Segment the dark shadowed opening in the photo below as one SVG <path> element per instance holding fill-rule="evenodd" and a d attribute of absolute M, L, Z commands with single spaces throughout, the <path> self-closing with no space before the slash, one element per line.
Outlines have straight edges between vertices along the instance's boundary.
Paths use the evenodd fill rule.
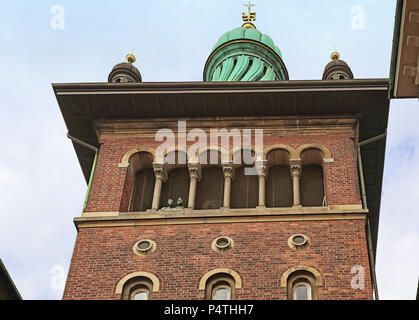
<path fill-rule="evenodd" d="M 235 169 L 234 178 L 231 187 L 231 191 L 230 208 L 255 208 L 258 204 L 258 176 L 254 174 L 249 175 L 245 175 L 245 167 L 240 167 Z"/>
<path fill-rule="evenodd" d="M 293 203 L 293 195 L 292 180 L 290 176 L 290 171 L 288 167 L 280 165 L 269 167 L 269 171 L 266 183 L 266 207 L 291 207 Z"/>
<path fill-rule="evenodd" d="M 135 175 L 135 178 L 131 203 L 131 211 L 144 211 L 148 209 L 151 209 L 154 189 L 155 179 L 153 169 L 147 168 L 137 172 Z"/>
<path fill-rule="evenodd" d="M 265 194 L 265 203 L 267 207 L 291 207 L 293 203 L 293 190 L 292 181 L 290 173 L 290 154 L 287 150 L 278 148 L 270 151 L 267 155 L 267 160 L 268 174 L 266 179 Z"/>
<path fill-rule="evenodd" d="M 201 180 L 197 184 L 197 192 L 196 196 L 195 209 L 217 209 L 221 207 L 223 199 L 223 189 L 224 182 L 223 171 L 221 167 L 215 166 L 210 166 L 202 168 L 202 173 Z"/>
<path fill-rule="evenodd" d="M 302 171 L 300 183 L 300 187 L 301 201 L 302 206 L 323 206 L 324 193 L 323 170 L 321 166 L 314 164 L 302 166 Z"/>
<path fill-rule="evenodd" d="M 160 203 L 160 207 L 167 207 L 167 201 L 170 197 L 174 202 L 174 206 L 176 206 L 176 201 L 180 196 L 183 200 L 183 204 L 185 208 L 187 207 L 189 188 L 189 175 L 187 167 L 180 167 L 176 168 L 168 172 L 168 180 L 163 183 L 161 196 Z"/>
<path fill-rule="evenodd" d="M 129 160 L 129 169 L 130 173 L 134 178 L 130 203 L 129 211 L 144 211 L 151 208 L 154 189 L 155 178 L 153 168 L 153 155 L 148 152 L 143 151 L 132 154 Z"/>

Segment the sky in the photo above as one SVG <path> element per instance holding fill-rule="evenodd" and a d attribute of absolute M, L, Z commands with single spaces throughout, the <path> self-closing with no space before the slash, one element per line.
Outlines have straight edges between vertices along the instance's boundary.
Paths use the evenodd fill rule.
<path fill-rule="evenodd" d="M 66 137 L 67 131 L 50 83 L 105 82 L 112 67 L 126 58 L 133 48 L 144 82 L 187 81 L 202 81 L 203 66 L 212 48 L 222 34 L 240 26 L 245 0 L 196 0 L 110 1 L 100 0 L 78 1 L 74 0 L 36 1 L 8 0 L 0 3 L 0 161 L 0 256 L 24 299 L 61 299 L 76 236 L 73 218 L 80 216 L 87 187 L 71 143 Z M 387 78 L 389 74 L 396 0 L 254 0 L 258 29 L 271 37 L 282 52 L 291 80 L 320 79 L 334 46 L 350 66 L 356 78 Z M 419 171 L 419 106 L 418 99 L 392 100 L 389 121 L 376 266 L 380 299 L 415 299 L 418 282 L 419 270 L 419 217 L 417 210 Z"/>

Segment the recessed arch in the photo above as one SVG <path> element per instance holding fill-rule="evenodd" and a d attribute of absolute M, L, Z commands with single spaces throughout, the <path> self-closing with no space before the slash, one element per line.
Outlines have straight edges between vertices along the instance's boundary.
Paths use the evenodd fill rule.
<path fill-rule="evenodd" d="M 269 150 L 265 156 L 266 164 L 269 167 L 267 168 L 272 167 L 276 165 L 280 165 L 285 166 L 289 168 L 290 167 L 291 155 L 290 151 L 283 148 L 275 148 L 270 150 Z"/>
<path fill-rule="evenodd" d="M 165 154 L 162 162 L 163 162 L 166 167 L 167 172 L 169 172 L 174 169 L 181 167 L 185 167 L 186 168 L 188 161 L 189 161 L 187 152 L 186 152 L 183 147 L 178 149 L 168 150 Z"/>
<path fill-rule="evenodd" d="M 125 283 L 129 280 L 136 277 L 144 277 L 149 279 L 152 283 L 153 284 L 152 289 L 153 292 L 158 292 L 160 288 L 160 282 L 158 278 L 153 274 L 148 272 L 140 271 L 138 272 L 134 272 L 127 275 L 122 278 L 118 283 L 116 287 L 115 293 L 118 294 L 122 294 L 122 291 Z"/>
<path fill-rule="evenodd" d="M 256 161 L 261 160 L 263 159 L 257 159 L 257 155 L 253 146 L 249 146 L 251 147 L 235 147 L 230 149 L 230 153 L 229 155 L 231 163 L 236 167 L 245 166 L 251 166 L 255 165 Z M 243 152 L 245 152 L 246 151 L 250 151 L 251 156 L 254 160 L 253 162 L 249 164 L 244 162 L 244 157 Z M 234 163 L 235 161 L 235 154 L 241 152 L 241 163 Z"/>
<path fill-rule="evenodd" d="M 308 266 L 295 266 L 297 267 L 292 267 L 286 270 L 283 274 L 281 278 L 281 287 L 286 287 L 287 285 L 288 279 L 290 275 L 294 273 L 299 271 L 303 271 L 310 272 L 315 278 L 316 282 L 316 286 L 322 286 L 323 284 L 323 279 L 319 271 L 312 267 Z"/>
<path fill-rule="evenodd" d="M 220 160 L 220 163 L 225 163 L 230 161 L 230 155 L 229 150 L 228 150 L 221 146 L 208 146 L 199 151 L 198 159 L 196 157 L 190 160 L 191 162 L 195 161 L 195 162 L 199 161 L 200 158 L 202 154 L 206 153 L 204 152 L 209 152 L 213 151 L 218 152 L 221 157 L 217 160 Z"/>
<path fill-rule="evenodd" d="M 250 151 L 252 155 L 255 159 L 255 161 L 262 160 L 263 160 L 263 150 L 261 150 L 262 152 L 262 159 L 257 159 L 258 154 L 257 153 L 254 146 L 252 145 L 250 146 L 245 146 L 247 147 L 241 146 L 233 146 L 229 151 L 229 161 L 233 163 L 234 161 L 234 154 L 238 152 L 246 150 L 250 150 Z"/>
<path fill-rule="evenodd" d="M 162 152 L 161 152 L 157 155 L 155 155 L 155 162 L 159 163 L 163 163 L 167 155 L 172 152 L 181 152 L 185 153 L 187 159 L 188 159 L 188 155 L 187 148 L 182 146 L 176 145 L 168 147 Z"/>
<path fill-rule="evenodd" d="M 225 274 L 229 274 L 235 281 L 235 287 L 239 289 L 242 287 L 242 281 L 240 276 L 237 272 L 232 269 L 226 268 L 218 268 L 209 271 L 201 277 L 201 279 L 199 283 L 199 290 L 205 290 L 207 281 L 210 277 L 216 274 L 220 274 L 224 273 Z"/>
<path fill-rule="evenodd" d="M 280 149 L 285 150 L 290 154 L 290 158 L 292 159 L 296 159 L 300 157 L 296 155 L 296 150 L 293 148 L 287 145 L 281 144 L 275 144 L 264 148 L 263 153 L 263 160 L 267 160 L 267 156 L 269 152 L 274 150 L 276 149 Z"/>
<path fill-rule="evenodd" d="M 301 158 L 301 154 L 304 150 L 309 149 L 317 149 L 323 152 L 323 160 L 327 159 L 331 159 L 332 157 L 331 153 L 329 149 L 323 145 L 315 143 L 308 143 L 310 144 L 305 144 L 300 146 L 295 150 L 295 154 L 292 158 L 300 159 Z"/>
<path fill-rule="evenodd" d="M 146 147 L 142 147 L 140 148 L 135 148 L 128 151 L 122 156 L 121 163 L 120 163 L 123 167 L 123 165 L 127 165 L 129 164 L 129 160 L 132 155 L 136 153 L 143 152 L 147 152 L 153 155 L 153 159 L 155 155 L 155 149 Z"/>

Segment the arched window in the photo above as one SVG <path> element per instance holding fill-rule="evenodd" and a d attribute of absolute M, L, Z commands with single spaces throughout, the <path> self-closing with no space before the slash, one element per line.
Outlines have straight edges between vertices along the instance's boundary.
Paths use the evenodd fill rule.
<path fill-rule="evenodd" d="M 129 211 L 144 211 L 151 208 L 154 188 L 155 180 L 153 169 L 152 170 L 153 157 L 150 153 L 146 152 L 139 152 L 132 155 L 129 161 L 130 165 L 129 167 L 134 178 L 130 207 Z"/>
<path fill-rule="evenodd" d="M 218 284 L 218 285 L 214 287 L 212 294 L 212 300 L 231 300 L 231 286 L 227 283 L 221 283 L 223 284 Z"/>
<path fill-rule="evenodd" d="M 205 296 L 207 300 L 230 300 L 234 299 L 235 289 L 235 279 L 228 274 L 219 273 L 212 276 L 208 279 L 206 283 L 206 287 Z"/>
<path fill-rule="evenodd" d="M 124 300 L 150 300 L 152 293 L 153 284 L 151 280 L 145 277 L 134 277 L 126 282 L 123 287 L 122 298 Z"/>
<path fill-rule="evenodd" d="M 324 180 L 323 173 L 323 152 L 317 149 L 312 148 L 304 150 L 301 154 L 302 169 L 300 181 L 300 186 L 301 202 L 302 206 L 324 206 L 325 204 Z"/>
<path fill-rule="evenodd" d="M 163 184 L 161 194 L 160 203 L 160 207 L 166 207 L 169 198 L 173 200 L 175 207 L 178 198 L 183 198 L 183 205 L 186 209 L 187 206 L 189 190 L 189 174 L 188 169 L 186 163 L 186 153 L 179 151 L 174 151 L 167 154 L 165 158 L 168 174 L 168 179 Z"/>
<path fill-rule="evenodd" d="M 268 175 L 267 176 L 265 191 L 266 197 L 266 207 L 291 207 L 293 204 L 293 188 L 289 165 L 290 155 L 288 151 L 281 149 L 276 149 L 269 152 L 267 156 Z"/>
<path fill-rule="evenodd" d="M 201 178 L 197 185 L 197 191 L 196 196 L 195 209 L 217 209 L 221 207 L 223 202 L 224 177 L 221 165 L 221 155 L 216 151 L 210 150 L 212 151 L 205 152 L 200 155 L 199 160 L 201 164 Z"/>
<path fill-rule="evenodd" d="M 314 275 L 307 271 L 301 271 L 297 271 L 293 273 L 288 277 L 287 290 L 288 300 L 314 300 L 316 297 L 316 283 Z"/>
<path fill-rule="evenodd" d="M 312 289 L 309 283 L 302 281 L 296 283 L 293 288 L 293 300 L 312 300 L 312 296 L 311 293 Z"/>
<path fill-rule="evenodd" d="M 155 179 L 153 169 L 147 168 L 137 172 L 135 175 L 133 191 L 133 196 L 132 200 L 131 211 L 145 211 L 151 208 L 153 196 L 154 185 Z"/>
<path fill-rule="evenodd" d="M 254 153 L 249 150 L 241 150 L 233 154 L 234 178 L 231 185 L 231 189 L 230 208 L 255 208 L 258 204 L 258 195 L 259 189 L 257 172 L 254 167 L 254 163 L 249 163 L 254 156 Z"/>

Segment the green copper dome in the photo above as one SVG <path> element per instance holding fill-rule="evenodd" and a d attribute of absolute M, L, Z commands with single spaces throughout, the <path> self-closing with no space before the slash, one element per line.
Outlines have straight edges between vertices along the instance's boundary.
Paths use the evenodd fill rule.
<path fill-rule="evenodd" d="M 213 49 L 206 63 L 204 71 L 204 81 L 271 81 L 288 80 L 288 73 L 282 60 L 282 56 L 281 52 L 270 37 L 253 28 L 246 28 L 240 27 L 226 33 L 220 37 Z"/>

